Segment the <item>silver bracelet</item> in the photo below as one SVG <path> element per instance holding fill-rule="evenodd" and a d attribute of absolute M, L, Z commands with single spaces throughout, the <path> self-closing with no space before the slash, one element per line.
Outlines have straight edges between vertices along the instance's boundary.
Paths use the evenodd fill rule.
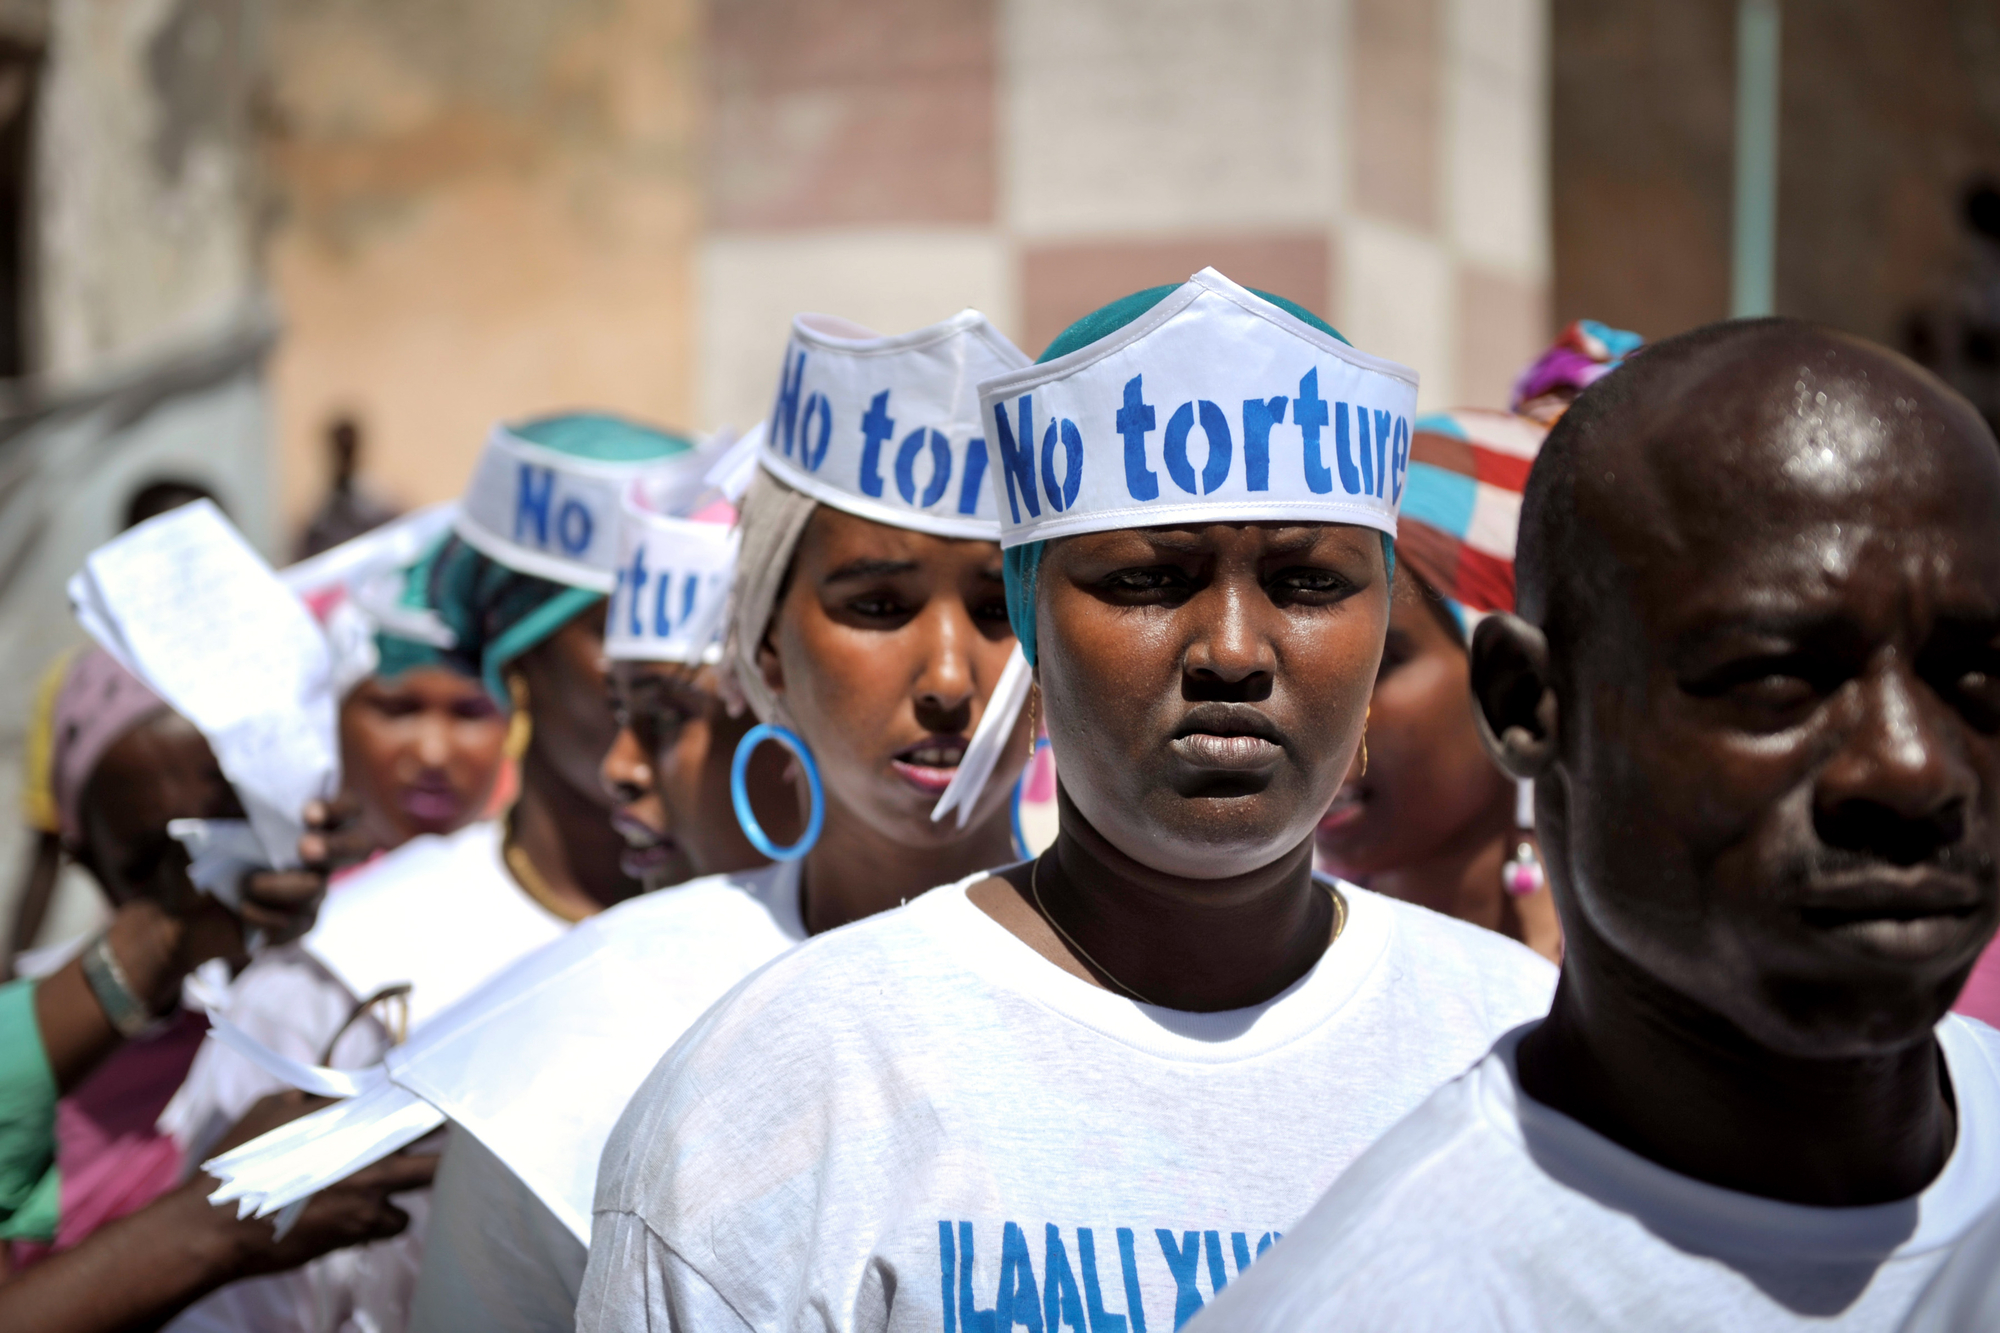
<path fill-rule="evenodd" d="M 108 932 L 98 937 L 81 955 L 81 965 L 84 976 L 109 1021 L 122 1036 L 128 1039 L 135 1037 L 151 1026 L 155 1018 L 149 1006 L 135 994 L 123 969 L 110 946 Z"/>

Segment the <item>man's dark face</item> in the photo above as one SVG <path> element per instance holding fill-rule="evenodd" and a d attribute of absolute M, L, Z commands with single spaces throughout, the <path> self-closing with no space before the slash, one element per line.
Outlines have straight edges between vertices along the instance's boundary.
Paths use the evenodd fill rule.
<path fill-rule="evenodd" d="M 1893 357 L 1853 343 L 1810 333 L 1721 367 L 1584 469 L 1576 500 L 1623 579 L 1578 644 L 1561 703 L 1568 912 L 1594 941 L 1572 940 L 1572 949 L 1608 946 L 1655 979 L 1774 1050 L 1805 1058 L 1863 1057 L 1920 1039 L 1948 1007 L 2000 917 L 1994 864 L 2000 831 L 2000 453 L 1972 410 Z"/>

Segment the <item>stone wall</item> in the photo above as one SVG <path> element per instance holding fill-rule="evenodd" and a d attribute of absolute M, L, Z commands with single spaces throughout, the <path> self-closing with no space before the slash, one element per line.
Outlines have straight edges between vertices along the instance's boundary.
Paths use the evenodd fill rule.
<path fill-rule="evenodd" d="M 790 313 L 825 308 L 893 333 L 975 304 L 1032 353 L 1090 308 L 1142 286 L 1178 281 L 1206 263 L 1318 309 L 1362 347 L 1418 366 L 1426 407 L 1503 402 L 1510 378 L 1546 337 L 1545 19 L 1541 0 L 982 0 L 852 0 L 835 8 L 794 0 L 716 0 L 710 16 L 710 213 L 702 245 L 700 379 L 703 420 L 743 423 L 762 415 Z"/>
<path fill-rule="evenodd" d="M 51 0 L 37 110 L 31 364 L 49 384 L 67 388 L 220 333 L 243 319 L 258 300 L 258 179 L 253 145 L 259 5 L 252 0 Z"/>
<path fill-rule="evenodd" d="M 1961 217 L 1962 191 L 1977 176 L 2000 177 L 2000 10 L 1988 0 L 1816 0 L 1783 8 L 1776 307 L 1779 313 L 1810 318 L 1896 345 L 1912 312 L 1941 300 L 1974 255 Z M 1553 166 L 1556 312 L 1559 319 L 1592 316 L 1658 337 L 1728 314 L 1736 0 L 1553 0 Z"/>
<path fill-rule="evenodd" d="M 275 364 L 283 512 L 296 523 L 324 491 L 323 433 L 332 415 L 351 411 L 364 428 L 367 472 L 376 485 L 407 504 L 456 494 L 492 420 L 505 415 L 599 403 L 672 424 L 693 421 L 694 241 L 698 225 L 699 15 L 692 0 L 270 0 L 264 166 L 272 192 L 268 276 L 287 331 Z"/>
<path fill-rule="evenodd" d="M 268 275 L 287 332 L 275 365 L 284 514 L 300 517 L 323 488 L 322 431 L 340 411 L 362 420 L 373 481 L 407 503 L 453 494 L 490 420 L 505 414 L 592 402 L 702 429 L 761 417 L 790 315 L 818 307 L 899 332 L 974 304 L 1031 350 L 1093 306 L 1141 285 L 1180 280 L 1205 263 L 1313 305 L 1365 347 L 1419 367 L 1427 406 L 1496 401 L 1547 332 L 1543 0 L 843 0 L 576 0 L 275 0 L 267 6 L 262 168 L 271 199 Z"/>

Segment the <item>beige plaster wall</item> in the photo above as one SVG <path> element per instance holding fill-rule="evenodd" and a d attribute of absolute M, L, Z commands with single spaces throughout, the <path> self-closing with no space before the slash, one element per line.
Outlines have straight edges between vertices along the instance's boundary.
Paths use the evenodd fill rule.
<path fill-rule="evenodd" d="M 252 144 L 254 59 L 260 10 L 253 0 L 55 0 L 48 8 L 46 60 L 37 115 L 33 364 L 59 388 L 73 386 L 227 326 L 257 299 L 255 207 L 258 189 Z"/>
<path fill-rule="evenodd" d="M 452 495 L 494 416 L 588 403 L 704 429 L 761 415 L 789 313 L 827 305 L 899 332 L 977 303 L 1029 348 L 1128 283 L 1171 281 L 1209 259 L 1316 304 L 1363 346 L 1413 362 L 1425 373 L 1425 407 L 1503 400 L 1508 378 L 1546 338 L 1545 0 L 1238 0 L 1146 6 L 1120 0 L 588 0 L 270 0 L 261 165 L 271 201 L 266 273 L 288 329 L 275 365 L 282 513 L 296 521 L 323 493 L 323 431 L 333 413 L 357 412 L 367 432 L 370 481 L 406 503 Z"/>
<path fill-rule="evenodd" d="M 324 494 L 324 429 L 333 413 L 355 412 L 366 431 L 366 480 L 404 504 L 450 497 L 458 491 L 490 423 L 500 416 L 579 406 L 607 407 L 671 425 L 692 420 L 695 256 L 700 221 L 697 173 L 699 11 L 692 0 L 281 0 L 271 6 L 264 164 L 273 197 L 267 273 L 287 327 L 273 370 L 278 408 L 281 512 L 295 522 Z"/>
<path fill-rule="evenodd" d="M 853 0 L 817 9 L 804 0 L 710 0 L 711 207 L 701 290 L 703 410 L 711 424 L 764 410 L 789 312 L 830 305 L 899 333 L 977 303 L 1032 354 L 1075 317 L 1137 287 L 1180 280 L 1207 263 L 1316 307 L 1364 348 L 1411 363 L 1423 374 L 1422 406 L 1504 405 L 1511 378 L 1547 340 L 1546 0 L 935 0 Z"/>

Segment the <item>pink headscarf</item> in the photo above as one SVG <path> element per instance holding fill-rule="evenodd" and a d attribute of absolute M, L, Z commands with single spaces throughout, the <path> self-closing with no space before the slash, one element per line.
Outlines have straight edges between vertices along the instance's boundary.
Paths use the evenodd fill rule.
<path fill-rule="evenodd" d="M 1643 344 L 1643 339 L 1637 334 L 1587 319 L 1572 322 L 1534 363 L 1524 370 L 1515 383 L 1509 409 L 1539 419 L 1545 426 L 1553 424 L 1553 417 L 1529 409 L 1529 405 L 1548 394 L 1559 393 L 1569 399 L 1616 368 Z"/>
<path fill-rule="evenodd" d="M 80 803 L 83 789 L 106 751 L 132 727 L 168 705 L 101 648 L 94 647 L 76 656 L 55 701 L 51 727 L 50 777 L 62 836 L 73 847 L 81 840 Z"/>

